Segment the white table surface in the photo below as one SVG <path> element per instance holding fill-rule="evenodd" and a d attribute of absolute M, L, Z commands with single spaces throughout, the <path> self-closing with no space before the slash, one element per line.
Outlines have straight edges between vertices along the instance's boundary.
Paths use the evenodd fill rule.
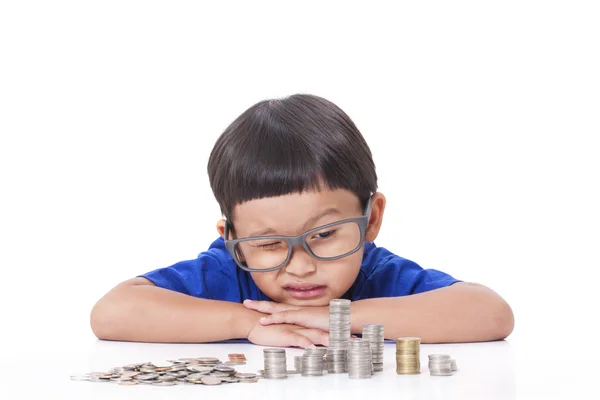
<path fill-rule="evenodd" d="M 248 363 L 235 368 L 242 372 L 255 372 L 263 367 L 262 347 L 244 342 L 235 342 L 211 344 L 157 344 L 101 341 L 95 339 L 69 344 L 65 343 L 30 346 L 29 351 L 18 353 L 20 357 L 6 357 L 3 368 L 4 377 L 9 376 L 11 384 L 2 384 L 3 399 L 28 398 L 94 399 L 99 398 L 122 399 L 196 399 L 203 398 L 282 399 L 339 398 L 364 400 L 371 397 L 401 399 L 504 399 L 527 398 L 597 398 L 590 390 L 595 372 L 593 360 L 579 362 L 563 349 L 544 353 L 542 347 L 534 348 L 525 343 L 516 345 L 509 340 L 497 342 L 457 344 L 421 345 L 421 374 L 414 376 L 397 375 L 395 371 L 395 343 L 386 341 L 384 356 L 384 371 L 376 373 L 371 379 L 350 379 L 347 374 L 333 374 L 320 377 L 305 377 L 291 374 L 287 380 L 262 380 L 253 384 L 239 383 L 215 386 L 201 385 L 158 387 L 144 385 L 122 386 L 112 383 L 99 383 L 70 380 L 70 375 L 99 371 L 132 363 L 150 361 L 158 365 L 169 365 L 166 360 L 187 357 L 211 356 L 226 360 L 229 353 L 245 353 Z M 456 359 L 459 369 L 453 376 L 439 377 L 429 375 L 427 354 L 446 353 Z M 303 354 L 301 349 L 286 348 L 289 369 L 293 369 L 294 356 Z M 579 353 L 582 361 L 586 359 L 584 353 Z M 584 397 L 571 397 L 579 392 Z"/>

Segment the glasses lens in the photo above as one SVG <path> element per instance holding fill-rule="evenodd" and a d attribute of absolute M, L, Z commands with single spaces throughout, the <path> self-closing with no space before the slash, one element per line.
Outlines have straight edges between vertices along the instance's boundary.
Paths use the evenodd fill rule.
<path fill-rule="evenodd" d="M 361 234 L 359 225 L 354 222 L 348 222 L 337 225 L 314 232 L 306 238 L 306 242 L 315 255 L 319 257 L 328 258 L 341 256 L 353 251 L 360 245 Z"/>
<path fill-rule="evenodd" d="M 258 270 L 262 270 L 277 267 L 284 263 L 288 255 L 288 246 L 286 242 L 282 240 L 272 239 L 262 239 L 260 240 L 250 240 L 237 243 L 235 247 L 235 252 L 239 261 L 243 263 L 249 268 Z"/>

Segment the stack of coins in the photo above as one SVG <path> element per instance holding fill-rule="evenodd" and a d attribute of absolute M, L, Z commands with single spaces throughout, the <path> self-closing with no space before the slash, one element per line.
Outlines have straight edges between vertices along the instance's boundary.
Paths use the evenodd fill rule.
<path fill-rule="evenodd" d="M 229 361 L 225 363 L 228 365 L 245 365 L 247 360 L 246 359 L 245 355 L 240 353 L 232 353 L 227 355 L 229 360 Z"/>
<path fill-rule="evenodd" d="M 302 370 L 302 356 L 295 356 L 294 359 L 294 363 L 295 369 L 297 372 L 301 372 Z"/>
<path fill-rule="evenodd" d="M 347 362 L 347 349 L 334 349 L 328 348 L 325 358 L 325 362 L 328 373 L 348 373 Z"/>
<path fill-rule="evenodd" d="M 456 372 L 458 370 L 457 366 L 456 361 L 455 359 L 451 359 L 451 366 L 452 372 Z"/>
<path fill-rule="evenodd" d="M 351 328 L 350 311 L 351 301 L 343 299 L 331 299 L 329 305 L 329 348 L 336 349 L 348 349 L 348 344 L 351 334 Z"/>
<path fill-rule="evenodd" d="M 383 371 L 383 361 L 384 339 L 384 324 L 367 324 L 363 326 L 362 333 L 363 339 L 369 340 L 372 355 L 373 371 L 376 372 Z"/>
<path fill-rule="evenodd" d="M 304 354 L 302 355 L 301 374 L 303 376 L 322 376 L 324 369 L 324 356 L 327 350 L 328 349 L 322 348 L 309 348 L 304 350 Z"/>
<path fill-rule="evenodd" d="M 445 354 L 429 354 L 429 365 L 430 375 L 437 376 L 449 376 L 453 374 L 452 367 L 451 359 L 449 355 Z"/>
<path fill-rule="evenodd" d="M 420 338 L 412 337 L 405 337 L 396 339 L 396 368 L 397 374 L 420 374 Z"/>
<path fill-rule="evenodd" d="M 352 338 L 349 342 L 349 347 L 347 351 L 347 361 L 349 378 L 355 379 L 370 378 L 372 374 L 373 365 L 372 367 L 371 351 L 369 345 L 369 341 L 357 338 Z"/>
<path fill-rule="evenodd" d="M 263 350 L 264 360 L 264 377 L 267 379 L 283 379 L 287 378 L 287 371 L 286 354 L 285 349 L 275 348 L 267 348 Z"/>

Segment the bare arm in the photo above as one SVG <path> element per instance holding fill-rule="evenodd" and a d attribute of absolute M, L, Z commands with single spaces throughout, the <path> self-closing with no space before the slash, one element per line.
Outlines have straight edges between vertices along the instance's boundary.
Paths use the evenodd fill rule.
<path fill-rule="evenodd" d="M 505 338 L 512 332 L 514 325 L 514 316 L 511 308 L 499 295 L 485 286 L 473 283 L 460 282 L 448 287 L 408 296 L 359 300 L 352 303 L 352 333 L 361 333 L 363 325 L 369 323 L 384 323 L 385 338 L 392 339 L 405 336 L 421 337 L 423 343 L 470 342 L 501 340 Z"/>
<path fill-rule="evenodd" d="M 144 278 L 135 278 L 119 284 L 98 301 L 91 312 L 91 326 L 94 333 L 99 339 L 146 342 L 195 342 L 208 342 L 239 338 L 246 338 L 262 314 L 256 311 L 246 309 L 241 304 L 223 301 L 201 299 L 157 287 L 150 281 Z"/>

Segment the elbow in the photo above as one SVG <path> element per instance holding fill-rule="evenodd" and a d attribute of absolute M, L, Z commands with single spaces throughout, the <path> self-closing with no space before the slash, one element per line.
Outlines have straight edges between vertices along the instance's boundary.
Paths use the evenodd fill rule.
<path fill-rule="evenodd" d="M 90 326 L 93 333 L 98 339 L 105 340 L 118 340 L 118 333 L 115 329 L 118 325 L 115 320 L 119 317 L 112 311 L 113 307 L 107 302 L 107 299 L 102 299 L 96 303 L 90 314 Z"/>
<path fill-rule="evenodd" d="M 504 340 L 514 331 L 514 315 L 512 309 L 508 303 L 502 299 L 501 299 L 494 308 L 495 309 L 491 314 L 492 319 L 490 322 L 492 340 Z"/>
<path fill-rule="evenodd" d="M 104 311 L 104 308 L 101 302 L 96 303 L 92 310 L 90 314 L 90 324 L 93 334 L 99 339 L 108 339 L 110 336 L 109 328 L 111 324 L 108 320 Z"/>

